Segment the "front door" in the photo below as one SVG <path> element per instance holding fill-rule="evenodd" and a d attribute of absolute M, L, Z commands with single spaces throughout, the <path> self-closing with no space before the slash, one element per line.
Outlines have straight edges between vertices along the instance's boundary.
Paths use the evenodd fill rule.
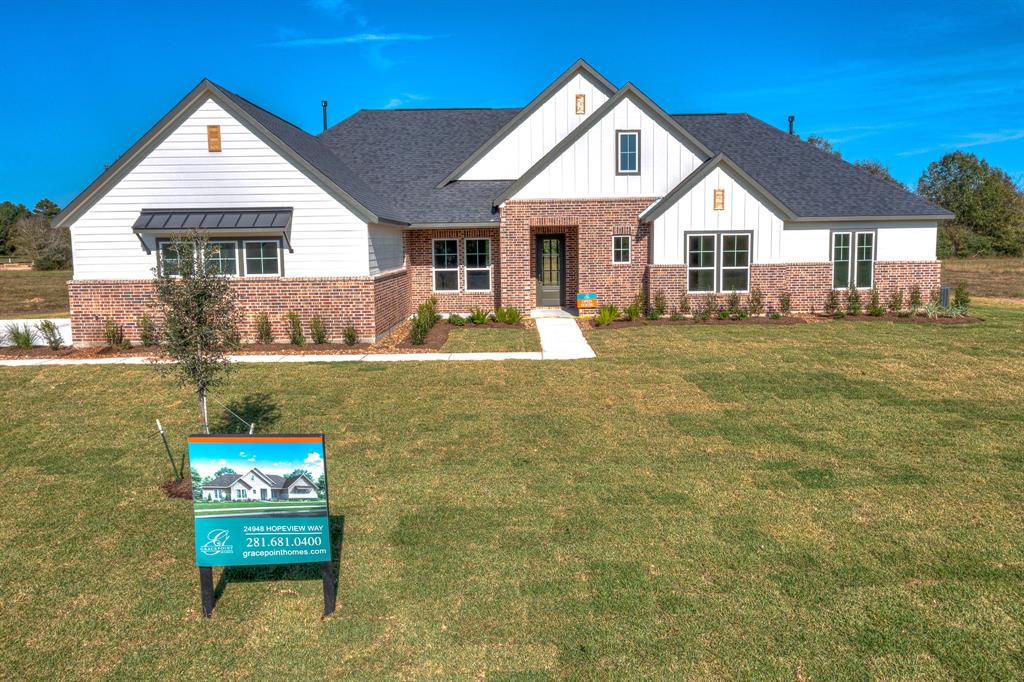
<path fill-rule="evenodd" d="M 537 306 L 542 307 L 560 307 L 563 303 L 564 277 L 564 236 L 547 236 L 543 235 L 537 237 L 536 251 L 537 255 L 536 270 L 537 294 Z"/>

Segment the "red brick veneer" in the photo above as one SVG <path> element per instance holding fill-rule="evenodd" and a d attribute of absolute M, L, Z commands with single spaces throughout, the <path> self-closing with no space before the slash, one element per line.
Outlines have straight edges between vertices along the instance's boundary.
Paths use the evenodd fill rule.
<path fill-rule="evenodd" d="M 348 324 L 354 326 L 360 340 L 374 341 L 410 313 L 408 271 L 400 270 L 375 277 L 324 278 L 241 278 L 232 280 L 239 317 L 238 328 L 244 342 L 255 341 L 257 316 L 265 312 L 269 316 L 275 340 L 283 341 L 288 339 L 287 311 L 296 311 L 308 336 L 308 322 L 315 314 L 323 318 L 330 340 L 340 341 Z M 128 340 L 139 341 L 138 319 L 145 313 L 159 321 L 160 315 L 152 280 L 73 280 L 68 284 L 74 344 L 81 346 L 103 344 L 105 322 L 110 319 L 123 326 Z"/>
<path fill-rule="evenodd" d="M 409 265 L 412 303 L 413 308 L 434 295 L 438 300 L 438 311 L 443 312 L 466 313 L 477 307 L 491 311 L 500 304 L 499 285 L 500 281 L 502 244 L 499 234 L 499 230 L 494 228 L 439 229 L 422 229 L 407 231 L 406 236 L 406 251 Z M 491 292 L 465 292 L 465 243 L 465 238 L 491 238 Z M 459 292 L 433 292 L 433 239 L 439 238 L 458 239 Z"/>
<path fill-rule="evenodd" d="M 820 311 L 831 287 L 833 265 L 829 262 L 812 263 L 762 264 L 751 264 L 751 288 L 759 288 L 764 295 L 764 306 L 777 309 L 779 304 L 778 295 L 783 292 L 790 292 L 793 312 Z M 931 290 L 939 286 L 942 264 L 938 261 L 877 261 L 875 265 L 875 284 L 883 304 L 894 289 L 903 288 L 905 298 L 914 285 L 919 286 L 926 300 Z M 650 296 L 661 290 L 665 294 L 670 310 L 678 307 L 681 295 L 686 291 L 687 277 L 687 265 L 649 265 L 647 275 Z M 690 294 L 692 306 L 705 294 Z M 862 304 L 868 304 L 868 293 L 862 292 Z M 720 300 L 724 304 L 727 294 L 719 294 Z M 745 304 L 749 296 L 741 295 Z"/>
<path fill-rule="evenodd" d="M 649 226 L 638 222 L 637 216 L 653 202 L 655 198 L 632 198 L 628 199 L 592 199 L 509 201 L 503 207 L 501 213 L 501 303 L 527 310 L 536 306 L 535 257 L 535 234 L 566 234 L 566 272 L 565 305 L 574 306 L 576 293 L 597 293 L 599 302 L 627 305 L 644 286 L 647 264 Z M 631 236 L 631 262 L 627 264 L 612 264 L 612 234 L 627 234 Z"/>

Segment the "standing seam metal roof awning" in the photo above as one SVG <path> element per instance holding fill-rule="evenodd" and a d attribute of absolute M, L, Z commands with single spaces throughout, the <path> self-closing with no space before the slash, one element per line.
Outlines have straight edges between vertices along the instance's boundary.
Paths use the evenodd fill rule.
<path fill-rule="evenodd" d="M 272 230 L 283 231 L 289 227 L 292 216 L 292 208 L 260 208 L 258 209 L 143 209 L 133 226 L 133 231 L 178 231 L 195 229 L 200 230 L 234 230 L 238 231 L 255 230 Z"/>

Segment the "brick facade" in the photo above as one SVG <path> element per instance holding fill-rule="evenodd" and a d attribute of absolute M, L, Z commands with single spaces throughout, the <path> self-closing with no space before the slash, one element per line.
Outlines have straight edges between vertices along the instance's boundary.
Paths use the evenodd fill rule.
<path fill-rule="evenodd" d="M 778 309 L 780 293 L 790 293 L 792 310 L 796 312 L 813 312 L 821 310 L 832 283 L 832 265 L 828 262 L 751 265 L 751 289 L 758 288 L 763 292 L 765 308 Z M 940 286 L 941 261 L 876 261 L 874 268 L 875 286 L 878 290 L 883 304 L 894 289 L 903 289 L 905 296 L 914 285 L 919 286 L 926 300 L 930 291 Z M 649 265 L 647 275 L 648 290 L 652 296 L 659 291 L 664 292 L 670 309 L 677 308 L 681 297 L 687 286 L 687 265 Z M 690 294 L 691 306 L 705 294 Z M 720 300 L 724 303 L 726 294 L 719 294 Z M 867 297 L 862 295 L 862 303 L 867 303 Z M 744 302 L 749 297 L 740 295 Z"/>
<path fill-rule="evenodd" d="M 417 230 L 407 232 L 405 242 L 410 274 L 412 305 L 413 309 L 431 296 L 438 298 L 438 311 L 448 313 L 466 313 L 476 307 L 491 311 L 501 304 L 499 291 L 502 245 L 498 229 L 493 228 Z M 465 242 L 466 238 L 489 238 L 491 242 L 491 292 L 467 292 L 465 272 Z M 433 292 L 433 239 L 458 239 L 459 292 Z"/>
<path fill-rule="evenodd" d="M 536 306 L 536 234 L 564 234 L 566 238 L 564 305 L 574 306 L 577 293 L 596 293 L 600 302 L 626 306 L 644 286 L 647 266 L 649 226 L 638 222 L 637 217 L 655 198 L 633 198 L 629 199 L 582 199 L 563 201 L 508 201 L 501 211 L 501 304 L 527 310 Z M 628 264 L 612 264 L 612 235 L 629 235 L 631 239 L 631 258 Z"/>
<path fill-rule="evenodd" d="M 275 341 L 285 341 L 288 337 L 288 326 L 285 316 L 290 311 L 298 312 L 308 336 L 309 319 L 318 314 L 326 325 L 329 340 L 340 341 L 347 325 L 354 326 L 360 341 L 375 341 L 410 313 L 409 276 L 406 269 L 374 277 L 327 278 L 239 278 L 231 281 L 239 314 L 238 328 L 244 342 L 255 341 L 257 316 L 268 313 Z M 104 344 L 104 327 L 107 319 L 123 325 L 127 339 L 139 341 L 138 321 L 144 313 L 159 321 L 160 315 L 152 280 L 72 280 L 69 285 L 72 334 L 76 346 Z"/>

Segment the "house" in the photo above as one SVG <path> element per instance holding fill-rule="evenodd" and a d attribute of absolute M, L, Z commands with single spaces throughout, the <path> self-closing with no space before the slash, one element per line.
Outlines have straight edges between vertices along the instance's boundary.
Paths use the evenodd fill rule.
<path fill-rule="evenodd" d="M 317 485 L 304 474 L 286 477 L 264 473 L 256 467 L 243 474 L 223 474 L 202 485 L 202 499 L 209 501 L 232 500 L 246 501 L 291 500 L 319 499 Z"/>
<path fill-rule="evenodd" d="M 574 306 L 578 294 L 596 295 L 599 303 L 627 304 L 639 292 L 663 292 L 671 306 L 685 292 L 692 298 L 757 288 L 772 307 L 786 291 L 796 311 L 819 309 L 832 288 L 877 288 L 881 293 L 918 286 L 926 293 L 939 284 L 940 264 L 936 257 L 937 226 L 953 215 L 747 114 L 669 114 L 631 83 L 616 87 L 581 59 L 522 108 L 363 110 L 313 136 L 224 88 L 205 79 L 65 209 L 57 223 L 71 228 L 75 275 L 69 286 L 73 335 L 78 344 L 102 343 L 104 321 L 115 320 L 135 339 L 141 314 L 154 312 L 153 271 L 158 265 L 173 273 L 176 261 L 168 239 L 194 226 L 208 231 L 218 269 L 232 278 L 241 311 L 241 334 L 254 339 L 256 316 L 268 312 L 278 338 L 286 337 L 284 313 L 295 310 L 305 322 L 319 314 L 333 340 L 351 323 L 362 340 L 378 339 L 433 294 L 442 312 L 465 312 L 472 308 Z"/>

